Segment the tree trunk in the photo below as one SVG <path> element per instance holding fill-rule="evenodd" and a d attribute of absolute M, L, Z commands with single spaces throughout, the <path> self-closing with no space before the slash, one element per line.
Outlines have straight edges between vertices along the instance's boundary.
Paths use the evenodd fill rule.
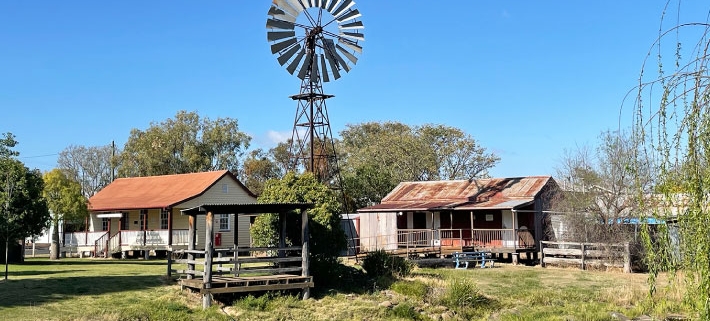
<path fill-rule="evenodd" d="M 9 238 L 6 234 L 5 243 L 5 267 L 4 280 L 8 280 L 8 271 L 9 261 L 8 257 L 9 247 Z"/>
<path fill-rule="evenodd" d="M 58 260 L 60 256 L 59 255 L 60 248 L 59 247 L 59 225 L 58 218 L 53 219 L 53 227 L 52 238 L 50 248 L 50 259 L 53 260 Z"/>

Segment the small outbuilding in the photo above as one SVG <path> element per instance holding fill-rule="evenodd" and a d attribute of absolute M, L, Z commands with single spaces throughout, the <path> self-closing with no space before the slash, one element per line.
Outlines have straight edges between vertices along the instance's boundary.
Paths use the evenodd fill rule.
<path fill-rule="evenodd" d="M 391 250 L 425 248 L 438 248 L 441 253 L 474 249 L 502 253 L 537 252 L 540 240 L 545 239 L 546 223 L 546 212 L 549 208 L 552 195 L 557 189 L 557 183 L 549 176 L 531 176 L 527 177 L 440 181 L 402 182 L 384 198 L 379 204 L 359 209 L 359 250 L 363 252 L 379 249 Z"/>

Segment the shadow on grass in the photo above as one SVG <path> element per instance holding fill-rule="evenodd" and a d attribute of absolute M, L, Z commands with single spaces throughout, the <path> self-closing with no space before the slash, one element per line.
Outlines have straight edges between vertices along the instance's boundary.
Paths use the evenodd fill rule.
<path fill-rule="evenodd" d="M 77 259 L 70 259 L 50 260 L 46 258 L 36 259 L 26 259 L 25 262 L 17 265 L 22 266 L 40 266 L 59 265 L 57 266 L 75 265 L 79 266 L 84 265 L 119 265 L 124 264 L 157 265 L 167 266 L 166 260 L 150 260 L 124 259 L 95 259 L 91 258 Z"/>
<path fill-rule="evenodd" d="M 0 294 L 0 307 L 28 306 L 58 302 L 76 297 L 91 296 L 128 291 L 142 290 L 165 285 L 160 276 L 148 275 L 146 276 L 107 276 L 69 277 L 55 277 L 39 279 L 10 280 L 2 283 L 2 290 Z"/>
<path fill-rule="evenodd" d="M 46 275 L 55 274 L 68 273 L 83 272 L 87 270 L 59 270 L 55 271 L 37 270 L 29 270 L 27 271 L 14 271 L 8 272 L 9 276 L 25 276 Z"/>

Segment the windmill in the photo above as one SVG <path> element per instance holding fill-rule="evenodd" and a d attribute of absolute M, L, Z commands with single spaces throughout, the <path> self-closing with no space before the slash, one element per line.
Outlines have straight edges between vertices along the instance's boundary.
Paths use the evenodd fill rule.
<path fill-rule="evenodd" d="M 351 0 L 275 0 L 269 10 L 266 24 L 267 32 L 267 39 L 271 44 L 271 52 L 277 56 L 277 61 L 292 75 L 296 75 L 301 81 L 299 94 L 290 96 L 297 104 L 290 149 L 290 165 L 294 170 L 300 168 L 313 173 L 322 182 L 331 182 L 338 172 L 336 155 L 325 101 L 333 96 L 323 93 L 323 83 L 339 79 L 343 71 L 347 73 L 357 62 L 359 56 L 362 52 L 361 42 L 364 41 L 363 24 L 359 19 L 362 14 L 354 8 L 355 2 Z"/>

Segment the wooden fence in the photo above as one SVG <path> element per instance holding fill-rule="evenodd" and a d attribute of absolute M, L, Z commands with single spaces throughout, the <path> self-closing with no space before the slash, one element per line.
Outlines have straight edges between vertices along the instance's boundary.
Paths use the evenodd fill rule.
<path fill-rule="evenodd" d="M 573 265 L 579 265 L 581 269 L 585 269 L 589 266 L 601 267 L 602 266 L 623 268 L 624 273 L 631 273 L 631 257 L 629 243 L 619 244 L 591 243 L 559 242 L 541 241 L 541 266 L 544 267 L 548 264 Z"/>

